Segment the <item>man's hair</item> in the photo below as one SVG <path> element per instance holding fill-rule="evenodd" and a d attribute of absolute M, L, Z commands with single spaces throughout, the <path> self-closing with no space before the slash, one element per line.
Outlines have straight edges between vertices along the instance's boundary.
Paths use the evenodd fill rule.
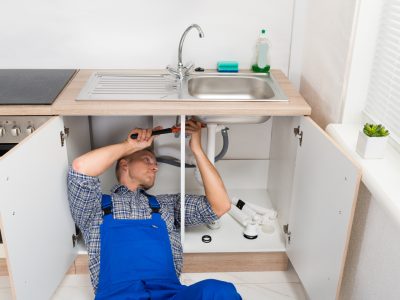
<path fill-rule="evenodd" d="M 129 161 L 130 158 L 139 152 L 146 151 L 147 151 L 153 154 L 155 158 L 155 154 L 154 151 L 151 146 L 149 147 L 148 147 L 129 155 L 121 158 L 117 160 L 115 168 L 115 174 L 118 182 L 120 182 L 120 172 L 121 172 L 120 168 L 120 164 L 121 160 L 126 159 Z"/>

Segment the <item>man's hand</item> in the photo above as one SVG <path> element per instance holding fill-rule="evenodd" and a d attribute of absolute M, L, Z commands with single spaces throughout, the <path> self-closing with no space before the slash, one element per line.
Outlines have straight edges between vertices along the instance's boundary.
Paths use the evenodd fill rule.
<path fill-rule="evenodd" d="M 203 124 L 200 122 L 193 119 L 189 119 L 191 120 L 186 121 L 186 125 L 185 129 L 187 133 L 191 135 L 191 139 L 189 143 L 190 147 L 192 151 L 195 155 L 200 153 L 203 151 L 201 145 L 201 129 Z"/>
<path fill-rule="evenodd" d="M 211 163 L 202 149 L 201 144 L 201 133 L 202 123 L 192 119 L 186 122 L 186 132 L 191 134 L 190 147 L 195 157 L 197 165 L 199 169 L 204 187 L 206 196 L 213 210 L 218 217 L 220 217 L 230 209 L 231 205 L 230 201 L 222 180 L 214 165 Z"/>
<path fill-rule="evenodd" d="M 98 176 L 105 172 L 113 163 L 123 157 L 151 146 L 155 136 L 151 136 L 153 129 L 142 129 L 138 128 L 131 130 L 131 131 L 125 141 L 93 150 L 79 157 L 74 160 L 72 166 L 75 171 L 91 176 Z M 130 136 L 133 133 L 138 133 L 138 139 L 131 139 Z M 161 127 L 157 127 L 153 130 L 161 129 Z"/>
<path fill-rule="evenodd" d="M 160 126 L 158 126 L 152 129 L 146 129 L 136 128 L 130 131 L 126 140 L 130 147 L 134 152 L 139 151 L 146 148 L 151 146 L 151 145 L 154 140 L 155 136 L 152 136 L 152 132 L 155 130 L 159 130 L 163 128 Z M 138 135 L 136 139 L 133 139 L 129 137 L 133 134 L 137 134 Z"/>

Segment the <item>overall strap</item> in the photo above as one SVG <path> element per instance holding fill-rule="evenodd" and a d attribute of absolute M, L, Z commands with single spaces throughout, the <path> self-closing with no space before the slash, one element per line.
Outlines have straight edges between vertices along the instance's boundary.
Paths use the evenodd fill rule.
<path fill-rule="evenodd" d="M 102 196 L 102 208 L 104 215 L 104 216 L 112 213 L 112 200 L 110 195 L 104 194 Z"/>
<path fill-rule="evenodd" d="M 148 194 L 143 190 L 141 190 L 142 194 L 143 194 L 147 197 L 149 201 L 149 205 L 152 211 L 152 215 L 154 213 L 159 213 L 161 207 L 155 196 Z"/>

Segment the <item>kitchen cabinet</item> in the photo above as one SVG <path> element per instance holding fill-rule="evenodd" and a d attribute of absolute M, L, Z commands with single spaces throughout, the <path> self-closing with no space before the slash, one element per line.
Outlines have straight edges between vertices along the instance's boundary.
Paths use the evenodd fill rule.
<path fill-rule="evenodd" d="M 308 117 L 297 117 L 293 118 L 276 118 L 272 133 L 271 150 L 271 163 L 269 174 L 271 180 L 268 189 L 276 207 L 279 211 L 281 224 L 288 224 L 286 228 L 287 252 L 289 258 L 299 276 L 308 295 L 312 299 L 334 299 L 338 297 L 344 265 L 361 174 L 360 168 L 339 148 L 333 140 Z M 288 141 L 292 135 L 291 143 L 297 144 L 288 147 Z M 287 198 L 288 190 L 291 191 L 291 196 Z M 295 142 L 292 137 L 297 137 Z"/>
<path fill-rule="evenodd" d="M 75 227 L 70 215 L 67 198 L 66 175 L 68 163 L 67 144 L 61 145 L 61 132 L 64 132 L 64 119 L 56 117 L 51 119 L 7 153 L 0 160 L 0 188 L 1 192 L 0 207 L 0 224 L 6 255 L 6 259 L 14 297 L 18 299 L 48 299 L 63 278 L 66 271 L 73 261 L 76 255 L 73 245 L 73 238 L 75 234 Z M 81 120 L 70 120 L 66 119 L 66 123 L 75 133 L 75 138 L 71 138 L 70 149 L 70 156 L 88 150 L 87 142 L 89 138 Z"/>
<path fill-rule="evenodd" d="M 233 178 L 239 176 L 248 186 L 247 195 L 254 195 L 278 211 L 278 219 L 275 238 L 280 241 L 278 246 L 257 249 L 256 244 L 245 244 L 250 257 L 255 257 L 260 253 L 268 251 L 272 254 L 286 252 L 311 299 L 336 299 L 339 291 L 360 177 L 360 170 L 308 116 L 312 112 L 309 106 L 280 71 L 272 71 L 289 99 L 288 103 L 248 102 L 198 102 L 138 101 L 130 103 L 125 101 L 75 101 L 76 97 L 90 75 L 90 69 L 78 72 L 51 107 L 33 107 L 0 106 L 0 115 L 55 115 L 0 159 L 0 229 L 2 233 L 13 294 L 18 299 L 49 299 L 81 249 L 76 244 L 76 231 L 70 215 L 67 197 L 66 176 L 68 165 L 76 157 L 90 150 L 92 129 L 87 116 L 172 116 L 199 115 L 271 116 L 272 126 L 270 132 L 269 163 L 255 161 L 258 171 L 250 170 L 243 171 L 240 163 L 236 164 L 235 172 L 231 172 L 232 162 L 228 162 L 228 177 Z M 204 244 L 187 244 L 193 236 L 191 232 L 182 230 L 182 236 L 185 247 L 190 252 L 215 253 L 221 250 L 200 249 Z M 185 193 L 187 174 L 182 168 L 174 171 L 180 179 L 177 189 Z M 265 183 L 260 190 L 255 190 L 253 183 L 260 172 L 265 175 Z M 240 263 L 235 256 L 239 250 L 231 249 L 231 265 Z M 185 157 L 184 139 L 180 138 L 181 159 Z M 259 147 L 256 137 L 254 145 L 247 144 L 243 147 Z M 222 243 L 229 245 L 230 240 L 221 238 Z M 258 243 L 261 239 L 251 241 Z"/>
<path fill-rule="evenodd" d="M 273 117 L 272 123 L 268 187 L 265 187 L 273 205 L 278 210 L 280 230 L 286 229 L 281 234 L 285 241 L 286 251 L 306 290 L 311 299 L 335 299 L 339 291 L 360 177 L 360 170 L 309 117 L 299 116 Z M 5 247 L 10 277 L 14 295 L 18 299 L 49 299 L 78 253 L 78 248 L 74 246 L 76 231 L 69 212 L 66 185 L 66 176 L 68 165 L 74 158 L 90 149 L 90 134 L 88 118 L 84 116 L 80 117 L 55 116 L 10 151 L 0 159 L 0 221 Z M 183 183 L 181 192 L 186 191 Z"/>

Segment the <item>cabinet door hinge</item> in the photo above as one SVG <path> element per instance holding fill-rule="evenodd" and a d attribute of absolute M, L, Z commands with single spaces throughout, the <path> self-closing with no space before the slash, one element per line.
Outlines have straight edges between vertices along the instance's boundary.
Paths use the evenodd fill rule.
<path fill-rule="evenodd" d="M 72 240 L 73 246 L 74 248 L 77 244 L 79 239 L 81 238 L 82 234 L 77 225 L 75 223 L 75 234 L 72 235 Z"/>
<path fill-rule="evenodd" d="M 295 137 L 298 137 L 299 141 L 299 145 L 302 146 L 303 131 L 300 130 L 300 126 L 296 127 L 298 128 L 294 128 L 294 133 Z"/>
<path fill-rule="evenodd" d="M 73 247 L 76 247 L 78 240 L 78 236 L 74 234 L 72 236 L 72 241 Z"/>
<path fill-rule="evenodd" d="M 287 237 L 287 244 L 290 244 L 291 238 L 291 232 L 289 230 L 289 224 L 285 224 L 284 226 L 283 224 L 283 230 Z"/>
<path fill-rule="evenodd" d="M 82 234 L 80 230 L 76 224 L 75 225 L 75 234 L 72 235 L 72 239 L 73 247 L 75 247 L 77 245 L 78 241 L 81 237 Z"/>
<path fill-rule="evenodd" d="M 68 136 L 69 132 L 69 128 L 64 127 L 64 131 L 60 131 L 60 135 L 61 145 L 63 147 L 65 143 L 65 141 Z"/>

